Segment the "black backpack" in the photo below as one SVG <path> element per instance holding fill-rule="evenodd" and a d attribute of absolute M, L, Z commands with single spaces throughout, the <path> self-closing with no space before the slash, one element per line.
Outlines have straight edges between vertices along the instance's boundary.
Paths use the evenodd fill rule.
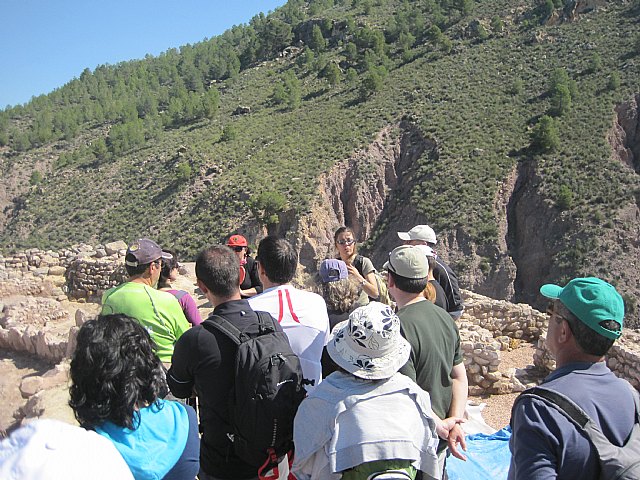
<path fill-rule="evenodd" d="M 635 405 L 635 422 L 630 435 L 624 446 L 619 447 L 611 443 L 601 431 L 593 420 L 573 401 L 559 392 L 539 387 L 533 387 L 523 392 L 516 400 L 514 407 L 521 398 L 530 397 L 540 399 L 556 409 L 563 414 L 583 432 L 593 445 L 598 453 L 601 470 L 600 479 L 605 480 L 635 480 L 640 479 L 640 399 L 637 391 L 631 387 Z"/>
<path fill-rule="evenodd" d="M 255 312 L 258 316 L 258 333 L 249 334 L 241 331 L 221 316 L 213 315 L 202 325 L 210 331 L 214 328 L 225 335 L 238 345 L 235 363 L 235 384 L 229 398 L 229 407 L 231 432 L 227 432 L 237 456 L 250 465 L 259 467 L 275 452 L 276 456 L 282 456 L 293 448 L 293 421 L 299 405 L 305 396 L 302 371 L 299 359 L 292 351 L 287 337 L 284 332 L 276 330 L 275 321 L 267 312 Z"/>

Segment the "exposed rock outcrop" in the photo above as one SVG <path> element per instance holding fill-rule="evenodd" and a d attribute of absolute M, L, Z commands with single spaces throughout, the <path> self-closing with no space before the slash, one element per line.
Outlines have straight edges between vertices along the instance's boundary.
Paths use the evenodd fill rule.
<path fill-rule="evenodd" d="M 553 205 L 543 197 L 539 190 L 541 180 L 537 175 L 535 161 L 518 165 L 518 176 L 507 209 L 507 245 L 517 271 L 514 281 L 515 300 L 532 304 L 538 300 L 538 287 L 550 277 L 554 255 L 563 247 L 558 240 L 571 233 L 574 226 L 570 219 L 553 211 Z M 553 265 L 555 275 L 564 274 L 558 265 Z"/>
<path fill-rule="evenodd" d="M 639 109 L 640 97 L 640 93 L 628 101 L 616 106 L 612 127 L 608 136 L 608 140 L 612 148 L 613 158 L 632 168 L 635 172 L 640 174 L 640 113 Z"/>
<path fill-rule="evenodd" d="M 640 193 L 632 204 L 620 206 L 613 221 L 617 228 L 607 230 L 598 237 L 586 237 L 584 221 L 558 208 L 543 190 L 544 182 L 534 159 L 527 159 L 514 167 L 499 184 L 493 202 L 493 210 L 498 240 L 489 244 L 478 244 L 460 227 L 452 224 L 451 229 L 439 233 L 437 254 L 454 267 L 463 286 L 481 294 L 543 307 L 538 291 L 540 284 L 576 275 L 580 265 L 570 259 L 575 245 L 577 255 L 584 255 L 584 250 L 593 251 L 603 244 L 599 252 L 613 268 L 600 274 L 612 281 L 623 281 L 632 326 L 640 324 L 634 298 L 640 298 L 640 274 L 635 264 L 640 256 Z M 337 227 L 345 224 L 353 228 L 365 254 L 370 256 L 377 267 L 382 267 L 388 252 L 400 243 L 396 232 L 405 231 L 413 225 L 432 222 L 413 207 L 411 194 L 419 158 L 422 163 L 437 160 L 440 149 L 436 141 L 428 138 L 409 118 L 383 129 L 369 146 L 334 166 L 329 172 L 320 178 L 317 200 L 310 214 L 302 218 L 284 215 L 277 233 L 289 237 L 300 253 L 300 261 L 308 273 L 314 273 L 321 259 L 335 254 L 332 235 Z M 635 165 L 640 157 L 637 97 L 616 109 L 618 113 L 610 140 L 614 149 L 627 165 Z M 482 151 L 473 151 L 471 155 L 482 155 Z M 591 270 L 582 274 L 598 274 Z"/>
<path fill-rule="evenodd" d="M 334 254 L 333 233 L 338 227 L 345 224 L 351 226 L 359 239 L 365 239 L 380 245 L 379 241 L 373 238 L 373 232 L 377 230 L 379 222 L 389 198 L 403 182 L 402 176 L 419 157 L 428 149 L 435 149 L 435 144 L 425 139 L 416 127 L 405 121 L 397 125 L 387 127 L 381 131 L 370 145 L 350 158 L 338 163 L 319 180 L 318 199 L 310 215 L 299 220 L 294 228 L 296 233 L 294 242 L 300 251 L 300 262 L 311 271 L 315 271 L 318 262 L 327 256 Z"/>
<path fill-rule="evenodd" d="M 616 282 L 624 282 L 626 291 L 625 302 L 627 317 L 633 325 L 640 327 L 640 191 L 636 191 L 635 196 L 625 203 L 620 205 L 616 215 L 609 219 L 611 228 L 605 230 L 601 243 L 607 247 L 600 250 L 599 254 Z M 628 101 L 616 106 L 611 129 L 607 138 L 612 149 L 612 160 L 620 162 L 640 176 L 640 93 Z"/>

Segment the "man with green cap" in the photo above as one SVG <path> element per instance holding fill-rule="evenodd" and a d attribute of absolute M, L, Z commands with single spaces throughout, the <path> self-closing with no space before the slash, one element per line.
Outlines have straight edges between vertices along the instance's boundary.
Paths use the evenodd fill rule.
<path fill-rule="evenodd" d="M 549 375 L 540 386 L 543 390 L 561 394 L 579 406 L 594 422 L 610 443 L 619 447 L 625 445 L 635 422 L 635 408 L 633 387 L 627 382 L 615 376 L 604 363 L 605 355 L 622 332 L 624 312 L 623 300 L 613 286 L 598 278 L 574 278 L 564 287 L 549 284 L 541 286 L 540 293 L 552 301 L 547 312 L 550 316 L 546 339 L 547 347 L 556 360 L 556 370 Z M 512 456 L 508 479 L 539 479 L 554 478 L 588 480 L 601 478 L 601 468 L 596 448 L 579 427 L 548 401 L 525 393 L 514 404 L 511 423 L 513 433 L 510 442 Z"/>

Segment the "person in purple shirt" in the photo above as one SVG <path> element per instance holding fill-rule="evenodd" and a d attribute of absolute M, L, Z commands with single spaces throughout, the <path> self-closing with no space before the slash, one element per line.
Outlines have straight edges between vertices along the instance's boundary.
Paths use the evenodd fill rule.
<path fill-rule="evenodd" d="M 607 366 L 603 358 L 623 331 L 624 302 L 613 286 L 597 278 L 574 278 L 564 287 L 548 284 L 541 287 L 540 294 L 552 300 L 549 310 L 550 317 L 546 341 L 549 350 L 555 358 L 557 367 L 539 387 L 566 396 L 580 407 L 596 424 L 609 441 L 619 447 L 625 445 L 635 422 L 634 390 L 629 383 L 615 376 Z M 539 397 L 530 396 L 525 395 L 517 399 L 512 412 L 511 424 L 513 433 L 510 441 L 511 459 L 508 480 L 536 479 L 595 480 L 601 478 L 599 457 L 594 446 L 575 424 L 559 411 Z"/>
<path fill-rule="evenodd" d="M 171 258 L 162 258 L 162 263 L 160 276 L 158 282 L 158 290 L 165 291 L 175 296 L 181 307 L 188 322 L 193 326 L 201 324 L 202 320 L 194 299 L 187 291 L 172 288 L 171 282 L 176 280 L 178 273 L 179 264 L 176 253 L 168 250 L 162 250 L 171 255 Z"/>

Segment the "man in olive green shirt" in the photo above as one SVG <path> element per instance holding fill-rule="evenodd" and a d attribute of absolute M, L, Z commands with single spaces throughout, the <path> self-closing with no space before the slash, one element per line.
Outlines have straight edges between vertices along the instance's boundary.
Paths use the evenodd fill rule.
<path fill-rule="evenodd" d="M 170 254 L 164 252 L 154 241 L 145 238 L 137 241 L 129 246 L 125 259 L 125 267 L 130 278 L 129 281 L 106 291 L 102 298 L 102 314 L 125 314 L 135 319 L 149 331 L 151 337 L 157 345 L 157 355 L 163 363 L 170 364 L 175 342 L 190 326 L 185 317 L 179 302 L 172 294 L 156 290 L 156 286 L 160 275 L 162 258 L 171 258 Z"/>
<path fill-rule="evenodd" d="M 425 255 L 419 248 L 409 245 L 404 245 L 392 250 L 384 267 L 388 272 L 389 291 L 396 301 L 403 335 L 411 345 L 410 359 L 400 372 L 408 376 L 431 395 L 432 409 L 440 418 L 463 417 L 468 394 L 468 382 L 460 348 L 460 339 L 457 326 L 449 314 L 426 299 L 422 294 L 428 280 L 429 266 Z M 458 442 L 465 449 L 464 433 L 458 424 L 450 431 L 449 448 L 454 457 L 465 458 L 457 449 Z M 441 441 L 439 460 L 444 469 L 444 452 L 445 444 Z"/>

